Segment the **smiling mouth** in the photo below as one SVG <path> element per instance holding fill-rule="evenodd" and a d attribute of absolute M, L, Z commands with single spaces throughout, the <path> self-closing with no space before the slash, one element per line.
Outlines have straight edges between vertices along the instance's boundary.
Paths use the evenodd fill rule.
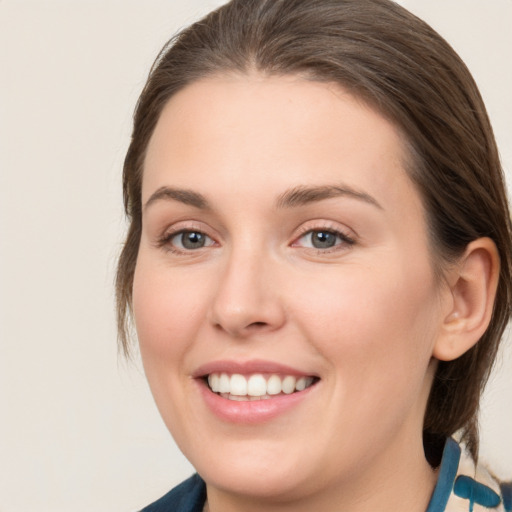
<path fill-rule="evenodd" d="M 272 374 L 266 375 L 259 373 L 249 375 L 221 373 L 212 373 L 204 377 L 205 382 L 211 391 L 223 398 L 235 401 L 246 401 L 267 400 L 279 396 L 295 394 L 305 390 L 318 382 L 319 378 L 311 376 L 304 376 L 298 377 L 291 375 L 282 375 Z"/>

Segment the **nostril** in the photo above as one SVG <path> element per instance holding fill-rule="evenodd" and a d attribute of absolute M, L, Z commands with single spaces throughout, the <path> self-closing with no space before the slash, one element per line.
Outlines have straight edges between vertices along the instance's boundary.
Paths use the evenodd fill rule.
<path fill-rule="evenodd" d="M 267 325 L 265 322 L 254 322 L 248 325 L 249 328 L 256 328 L 263 327 Z"/>

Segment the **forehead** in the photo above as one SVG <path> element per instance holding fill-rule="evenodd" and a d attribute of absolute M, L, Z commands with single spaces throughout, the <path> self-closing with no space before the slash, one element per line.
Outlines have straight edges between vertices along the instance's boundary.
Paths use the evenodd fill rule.
<path fill-rule="evenodd" d="M 222 195 L 236 190 L 238 194 L 269 187 L 277 193 L 291 186 L 324 184 L 341 181 L 351 186 L 386 196 L 389 202 L 395 202 L 411 192 L 413 187 L 404 169 L 405 154 L 401 132 L 385 118 L 336 84 L 317 82 L 294 76 L 266 77 L 260 76 L 222 75 L 198 81 L 188 86 L 173 96 L 164 108 L 149 144 L 146 156 L 143 185 L 143 201 L 160 186 L 193 187 Z"/>

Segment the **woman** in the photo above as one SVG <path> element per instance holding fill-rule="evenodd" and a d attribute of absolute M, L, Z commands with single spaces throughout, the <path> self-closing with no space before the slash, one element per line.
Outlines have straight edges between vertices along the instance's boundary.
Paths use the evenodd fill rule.
<path fill-rule="evenodd" d="M 389 0 L 234 0 L 184 31 L 163 49 L 153 68 L 136 109 L 133 134 L 124 169 L 125 205 L 131 224 L 118 269 L 117 287 L 120 333 L 127 352 L 126 322 L 133 311 L 144 367 L 154 397 L 166 425 L 198 474 L 144 510 L 217 511 L 251 510 L 392 511 L 512 510 L 510 490 L 478 466 L 477 416 L 479 399 L 511 311 L 511 229 L 501 166 L 485 108 L 469 72 L 447 43 L 425 24 Z"/>

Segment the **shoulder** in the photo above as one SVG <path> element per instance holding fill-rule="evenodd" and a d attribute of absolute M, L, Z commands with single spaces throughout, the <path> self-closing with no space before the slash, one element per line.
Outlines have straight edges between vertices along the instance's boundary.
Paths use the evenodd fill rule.
<path fill-rule="evenodd" d="M 430 505 L 426 512 L 442 511 L 449 512 L 486 512 L 490 511 L 499 512 L 512 512 L 512 482 L 502 482 L 498 479 L 482 464 L 475 465 L 473 460 L 466 450 L 463 444 L 459 444 L 452 439 L 448 439 L 445 446 L 442 462 L 439 471 L 438 482 Z"/>
<path fill-rule="evenodd" d="M 141 512 L 202 512 L 206 497 L 206 487 L 204 481 L 196 474 L 191 477 L 180 484 L 158 500 L 144 508 Z"/>

